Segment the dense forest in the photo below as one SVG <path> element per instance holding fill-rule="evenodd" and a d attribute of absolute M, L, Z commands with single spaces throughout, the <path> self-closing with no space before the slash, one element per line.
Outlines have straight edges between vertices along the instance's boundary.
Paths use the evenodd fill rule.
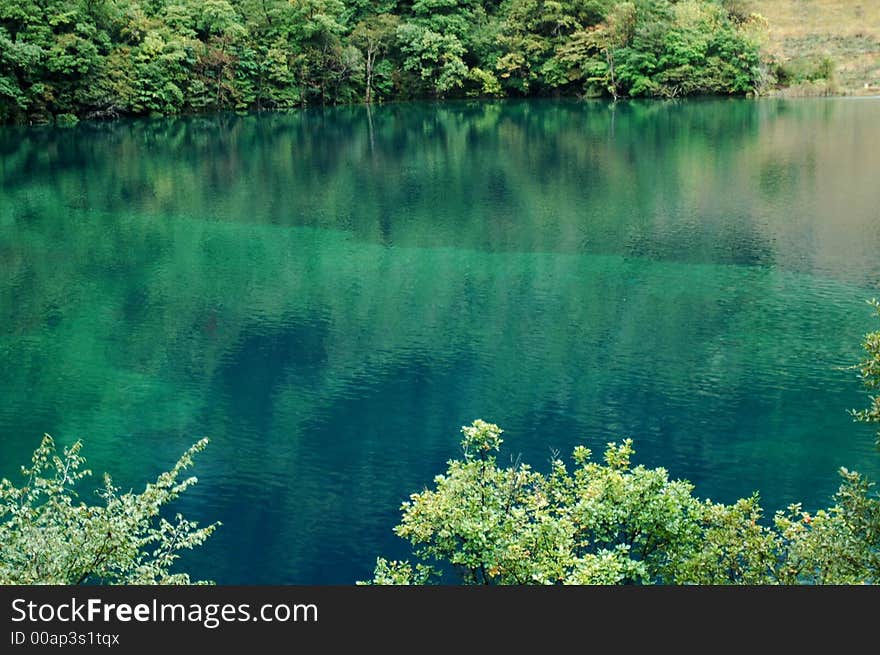
<path fill-rule="evenodd" d="M 0 122 L 38 122 L 150 114 L 170 114 L 222 110 L 280 109 L 298 106 L 422 98 L 570 95 L 621 97 L 649 96 L 671 97 L 695 94 L 740 94 L 757 91 L 764 81 L 758 43 L 763 20 L 744 9 L 741 0 L 247 0 L 0 0 Z"/>

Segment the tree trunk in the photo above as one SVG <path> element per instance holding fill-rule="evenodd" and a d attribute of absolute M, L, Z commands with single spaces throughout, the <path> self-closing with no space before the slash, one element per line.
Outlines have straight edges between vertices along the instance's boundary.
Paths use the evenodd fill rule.
<path fill-rule="evenodd" d="M 372 96 L 372 80 L 373 66 L 375 58 L 375 51 L 372 45 L 368 45 L 366 55 L 365 65 L 366 73 L 365 104 L 370 104 Z"/>
<path fill-rule="evenodd" d="M 611 48 L 606 48 L 606 59 L 608 64 L 611 84 L 610 90 L 614 101 L 618 100 L 615 75 L 614 58 L 613 52 Z"/>

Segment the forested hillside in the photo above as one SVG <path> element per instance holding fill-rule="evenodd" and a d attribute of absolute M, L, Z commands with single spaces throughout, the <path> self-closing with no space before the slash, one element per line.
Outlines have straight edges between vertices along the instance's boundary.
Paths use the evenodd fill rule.
<path fill-rule="evenodd" d="M 741 94 L 751 92 L 767 81 L 760 64 L 758 34 L 765 25 L 737 0 L 217 0 L 0 0 L 0 122 L 26 122 L 223 110 L 245 110 L 417 98 L 536 96 L 556 94 L 617 97 L 638 96 L 674 97 L 695 94 Z"/>

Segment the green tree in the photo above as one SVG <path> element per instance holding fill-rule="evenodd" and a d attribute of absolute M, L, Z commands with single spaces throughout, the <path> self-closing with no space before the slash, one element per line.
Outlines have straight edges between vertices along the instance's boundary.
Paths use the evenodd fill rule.
<path fill-rule="evenodd" d="M 731 21 L 726 11 L 718 5 L 692 0 L 686 0 L 672 7 L 672 20 L 667 33 L 663 36 L 663 46 L 659 53 L 658 68 L 655 78 L 663 95 L 674 96 L 698 93 L 742 93 L 753 90 L 756 85 L 759 61 L 756 46 L 747 42 Z"/>
<path fill-rule="evenodd" d="M 246 35 L 246 31 L 235 8 L 226 0 L 205 0 L 196 15 L 197 33 L 200 37 L 195 70 L 201 84 L 202 100 L 198 103 L 203 107 L 209 106 L 217 109 L 235 104 L 236 89 L 235 85 L 236 71 L 239 62 L 238 51 Z"/>
<path fill-rule="evenodd" d="M 760 91 L 761 79 L 759 48 L 751 25 L 735 22 L 721 5 L 694 0 L 672 3 L 667 0 L 646 0 L 642 2 L 618 2 L 609 8 L 601 23 L 578 31 L 558 46 L 554 60 L 559 66 L 556 80 L 579 80 L 588 94 L 609 93 L 615 100 L 619 96 L 652 96 L 673 97 L 703 93 L 743 93 Z"/>
<path fill-rule="evenodd" d="M 463 59 L 465 49 L 459 38 L 452 34 L 441 34 L 416 23 L 404 23 L 397 29 L 397 37 L 405 57 L 403 66 L 405 70 L 414 72 L 425 85 L 429 93 L 437 97 L 444 97 L 454 90 L 462 86 L 468 71 Z"/>
<path fill-rule="evenodd" d="M 803 510 L 800 504 L 791 505 L 785 512 L 777 512 L 773 526 L 778 534 L 776 580 L 786 584 L 801 582 L 816 584 L 877 584 L 880 580 L 880 501 L 874 491 L 874 485 L 858 474 L 842 468 L 840 472 L 842 483 L 834 498 L 834 505 L 811 514 Z"/>
<path fill-rule="evenodd" d="M 106 473 L 102 489 L 97 492 L 100 502 L 93 505 L 82 501 L 76 490 L 77 483 L 91 472 L 81 468 L 85 461 L 80 453 L 82 445 L 80 441 L 59 453 L 52 438 L 46 435 L 33 455 L 31 467 L 21 467 L 25 482 L 19 487 L 7 479 L 0 480 L 0 584 L 191 584 L 189 574 L 173 571 L 181 552 L 202 544 L 220 524 L 215 523 L 202 528 L 178 514 L 170 521 L 162 515 L 165 507 L 198 481 L 195 477 L 182 478 L 184 471 L 192 465 L 193 457 L 207 446 L 207 439 L 199 441 L 185 452 L 172 469 L 161 474 L 140 493 L 121 493 Z"/>
<path fill-rule="evenodd" d="M 28 112 L 34 101 L 33 94 L 38 91 L 29 80 L 35 70 L 38 70 L 39 63 L 44 54 L 43 50 L 38 45 L 13 40 L 6 28 L 0 26 L 0 100 L 0 122 L 4 122 L 18 120 Z"/>
<path fill-rule="evenodd" d="M 867 356 L 857 367 L 864 386 L 870 391 L 880 390 L 880 331 L 875 331 L 866 335 L 862 345 Z M 870 396 L 870 406 L 862 410 L 851 410 L 852 415 L 860 422 L 880 423 L 880 394 Z M 880 301 L 874 299 L 869 302 L 880 316 Z M 880 446 L 880 430 L 877 431 L 877 445 Z"/>
<path fill-rule="evenodd" d="M 400 18 L 392 14 L 379 14 L 360 21 L 351 33 L 353 44 L 362 50 L 365 69 L 365 85 L 364 102 L 369 105 L 372 101 L 373 87 L 373 80 L 377 59 L 383 56 L 394 42 Z"/>
<path fill-rule="evenodd" d="M 378 558 L 372 584 L 415 584 L 449 580 L 450 571 L 464 584 L 765 584 L 877 582 L 880 578 L 880 501 L 866 480 L 854 473 L 841 469 L 842 481 L 833 506 L 812 516 L 794 504 L 765 524 L 757 495 L 728 505 L 696 499 L 690 482 L 669 479 L 666 469 L 632 465 L 632 441 L 608 444 L 602 463 L 593 462 L 590 450 L 580 446 L 573 451 L 574 470 L 556 457 L 545 475 L 520 462 L 502 469 L 495 456 L 501 445 L 501 429 L 479 419 L 462 430 L 463 459 L 450 461 L 446 473 L 435 478 L 435 487 L 412 495 L 402 506 L 403 518 L 394 531 L 412 544 L 417 564 Z"/>
<path fill-rule="evenodd" d="M 19 122 L 157 114 L 226 109 L 284 108 L 313 103 L 372 102 L 378 93 L 387 98 L 526 95 L 555 93 L 621 96 L 672 96 L 693 93 L 744 93 L 758 90 L 769 78 L 769 63 L 760 59 L 755 34 L 759 23 L 742 2 L 711 0 L 459 0 L 205 0 L 80 0 L 72 4 L 57 0 L 0 0 L 0 122 Z"/>
<path fill-rule="evenodd" d="M 348 71 L 348 66 L 342 63 L 344 52 L 341 36 L 346 29 L 342 22 L 345 6 L 340 0 L 291 0 L 292 12 L 287 16 L 286 27 L 292 48 L 297 54 L 295 61 L 298 75 L 305 80 L 309 95 L 324 104 L 334 99 L 329 93 L 340 85 L 339 77 Z"/>
<path fill-rule="evenodd" d="M 604 21 L 600 24 L 574 33 L 571 38 L 557 49 L 555 59 L 562 69 L 568 69 L 567 78 L 573 80 L 582 80 L 588 88 L 596 84 L 601 90 L 610 94 L 615 101 L 621 93 L 621 90 L 616 69 L 617 65 L 618 53 L 629 47 L 634 37 L 638 21 L 637 7 L 631 2 L 620 2 L 610 9 Z"/>

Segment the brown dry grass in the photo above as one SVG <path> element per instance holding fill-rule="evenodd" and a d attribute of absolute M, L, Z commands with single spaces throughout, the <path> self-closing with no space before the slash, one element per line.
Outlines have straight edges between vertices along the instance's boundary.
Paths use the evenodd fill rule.
<path fill-rule="evenodd" d="M 768 51 L 784 62 L 804 58 L 828 56 L 834 61 L 836 81 L 841 91 L 848 93 L 880 93 L 880 0 L 752 0 L 753 9 L 765 17 L 769 24 Z"/>

